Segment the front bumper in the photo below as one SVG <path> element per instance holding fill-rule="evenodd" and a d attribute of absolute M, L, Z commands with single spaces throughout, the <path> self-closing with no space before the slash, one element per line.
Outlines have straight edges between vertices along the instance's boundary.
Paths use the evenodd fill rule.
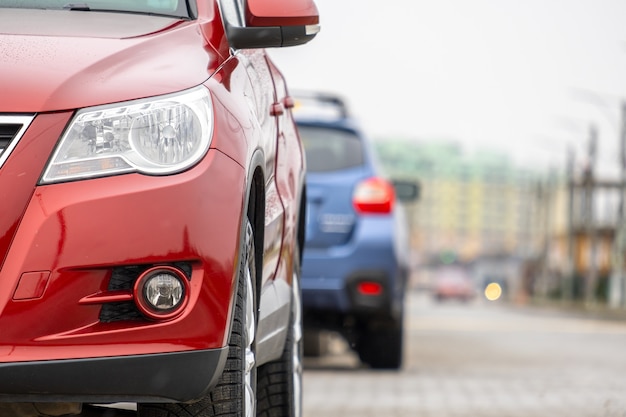
<path fill-rule="evenodd" d="M 83 359 L 42 361 L 11 363 L 0 363 L 0 402 L 74 402 L 99 403 L 133 401 L 131 402 L 187 402 L 201 398 L 214 386 L 222 372 L 228 353 L 227 348 L 176 353 Z"/>
<path fill-rule="evenodd" d="M 227 343 L 237 269 L 246 175 L 243 167 L 220 151 L 211 148 L 202 161 L 187 171 L 171 176 L 151 176 L 132 174 L 40 186 L 36 182 L 71 115 L 67 112 L 37 116 L 0 171 L 0 213 L 0 375 L 1 387 L 11 389 L 14 372 L 32 374 L 35 381 L 55 380 L 46 370 L 63 369 L 71 363 L 108 363 L 117 366 L 117 357 L 142 357 L 146 355 L 171 354 L 194 358 L 194 353 L 222 349 Z M 153 265 L 184 265 L 189 279 L 189 301 L 180 316 L 164 321 L 151 320 L 141 316 L 103 314 L 104 307 L 132 303 L 132 285 L 111 285 L 114 277 L 132 278 L 132 273 Z M 42 386 L 36 389 L 43 397 L 55 388 Z M 159 365 L 144 377 L 159 375 Z M 80 381 L 84 381 L 95 375 L 84 375 Z M 96 365 L 93 372 L 105 367 Z M 201 369 L 199 364 L 188 369 Z"/>

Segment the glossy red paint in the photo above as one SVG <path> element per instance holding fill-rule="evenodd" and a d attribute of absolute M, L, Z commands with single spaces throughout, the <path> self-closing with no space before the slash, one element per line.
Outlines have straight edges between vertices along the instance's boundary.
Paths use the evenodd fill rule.
<path fill-rule="evenodd" d="M 21 276 L 13 296 L 13 300 L 24 300 L 40 298 L 42 297 L 48 282 L 50 271 L 38 271 L 34 272 L 25 272 Z"/>
<path fill-rule="evenodd" d="M 50 346 L 73 346 L 72 353 L 58 352 L 55 359 L 75 357 L 78 345 L 84 345 L 84 355 L 90 357 L 115 354 L 157 353 L 164 342 L 170 351 L 224 346 L 238 243 L 238 231 L 241 218 L 244 170 L 229 158 L 217 151 L 210 151 L 205 160 L 191 171 L 168 177 L 147 177 L 136 174 L 38 187 L 25 213 L 8 255 L 10 260 L 0 272 L 0 305 L 4 306 L 0 321 L 0 345 L 13 345 L 13 352 L 7 356 L 0 355 L 0 362 L 16 361 L 25 347 L 31 353 L 30 360 L 51 358 Z M 190 308 L 180 317 L 164 324 L 151 322 L 120 328 L 120 324 L 105 324 L 98 321 L 100 305 L 82 304 L 81 299 L 104 293 L 112 266 L 158 263 L 188 259 L 195 266 L 190 281 Z M 17 281 L 23 272 L 47 270 L 52 271 L 44 296 L 36 300 L 22 301 L 12 300 Z M 16 317 L 20 317 L 20 326 L 9 325 Z M 204 322 L 202 327 L 193 324 L 199 321 Z M 201 195 L 194 191 L 205 190 Z"/>
<path fill-rule="evenodd" d="M 0 92 L 0 112 L 43 112 L 73 109 L 158 95 L 182 90 L 206 81 L 220 64 L 221 58 L 214 47 L 207 43 L 200 28 L 206 32 L 209 25 L 213 39 L 224 39 L 214 16 L 205 16 L 201 23 L 197 21 L 188 22 L 165 17 L 142 18 L 129 14 L 117 14 L 114 19 L 102 13 L 69 13 L 65 11 L 3 9 L 0 18 L 1 33 L 13 33 L 20 36 L 0 34 L 0 49 L 4 55 L 0 67 L 0 79 L 12 82 L 2 82 Z"/>
<path fill-rule="evenodd" d="M 0 398 L 13 388 L 7 381 L 17 372 L 36 370 L 51 363 L 64 367 L 89 364 L 98 370 L 111 359 L 120 364 L 140 354 L 139 368 L 148 375 L 155 371 L 145 363 L 156 363 L 164 356 L 182 358 L 186 366 L 193 367 L 195 358 L 210 358 L 215 373 L 223 370 L 240 271 L 246 215 L 252 217 L 260 270 L 254 284 L 261 315 L 255 340 L 275 339 L 255 351 L 266 362 L 281 356 L 290 318 L 294 255 L 303 238 L 301 224 L 305 167 L 299 138 L 292 118 L 286 82 L 260 46 L 238 51 L 230 47 L 216 0 L 198 2 L 197 20 L 123 13 L 89 13 L 60 10 L 0 9 L 0 125 L 16 113 L 33 119 L 0 168 L 0 330 L 0 382 Z M 202 132 L 212 139 L 208 151 L 196 164 L 169 175 L 145 175 L 136 173 L 54 182 L 40 179 L 75 113 L 83 108 L 175 93 L 200 87 L 209 91 L 212 115 L 203 121 L 212 126 Z M 185 281 L 186 297 L 180 310 L 163 316 L 151 315 L 136 297 L 142 276 L 153 267 L 174 271 Z M 303 24 L 317 19 L 317 9 L 308 1 L 298 0 L 293 4 L 307 7 L 278 12 L 274 0 L 265 0 L 259 14 L 280 24 Z M 107 401 L 132 401 L 134 393 L 120 393 L 95 375 L 89 375 L 90 383 L 107 387 L 91 393 L 55 392 L 67 401 L 91 402 L 100 395 Z M 9 392 L 30 401 L 48 401 L 57 386 L 27 393 L 29 381 L 22 392 Z M 181 399 L 162 392 L 154 394 L 157 401 Z M 148 380 L 143 396 L 135 401 L 144 401 L 152 395 Z M 43 384 L 61 374 L 37 379 Z M 200 384 L 190 395 L 209 388 Z M 125 308 L 111 313 L 121 303 Z"/>
<path fill-rule="evenodd" d="M 294 257 L 293 249 L 300 243 L 295 240 L 298 235 L 298 226 L 306 220 L 300 216 L 299 185 L 301 172 L 305 172 L 304 151 L 296 129 L 291 111 L 285 111 L 276 118 L 281 133 L 278 138 L 277 153 L 276 181 L 279 194 L 282 198 L 286 213 L 285 220 L 285 228 L 283 248 L 287 249 L 282 258 L 290 264 L 285 266 L 288 271 L 292 271 L 291 261 Z M 283 103 L 289 100 L 290 96 L 283 75 L 273 63 L 268 61 L 276 92 L 275 101 Z M 289 274 L 278 274 L 289 279 Z"/>
<path fill-rule="evenodd" d="M 279 0 L 246 0 L 246 20 L 248 25 L 253 26 L 280 26 L 303 25 L 314 25 L 319 23 L 319 15 L 318 10 L 315 4 L 312 0 L 291 0 L 287 1 Z"/>
<path fill-rule="evenodd" d="M 14 150 L 11 156 L 2 167 L 0 173 L 0 188 L 4 196 L 0 201 L 0 260 L 2 266 L 6 254 L 26 206 L 33 193 L 44 166 L 63 130 L 71 117 L 71 113 L 66 112 L 39 115 L 32 123 L 25 135 Z M 4 102 L 1 97 L 0 101 Z"/>

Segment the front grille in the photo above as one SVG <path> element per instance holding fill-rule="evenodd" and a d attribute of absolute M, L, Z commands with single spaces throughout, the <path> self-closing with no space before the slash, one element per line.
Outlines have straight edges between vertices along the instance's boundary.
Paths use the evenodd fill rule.
<path fill-rule="evenodd" d="M 101 308 L 99 320 L 105 323 L 130 320 L 140 320 L 144 318 L 137 308 L 134 302 L 130 301 L 126 302 L 106 303 Z M 130 267 L 115 268 L 112 273 L 108 287 L 108 291 L 127 290 L 132 290 L 134 283 L 141 273 L 148 268 L 145 266 L 128 266 Z"/>
<path fill-rule="evenodd" d="M 0 155 L 6 149 L 7 149 L 12 139 L 14 138 L 21 127 L 21 125 L 17 124 L 7 124 L 3 125 L 0 125 Z"/>
<path fill-rule="evenodd" d="M 99 320 L 104 323 L 108 323 L 120 321 L 139 320 L 145 319 L 143 315 L 138 310 L 134 302 L 124 302 L 108 303 L 103 305 L 100 313 Z"/>
<path fill-rule="evenodd" d="M 22 136 L 26 129 L 33 119 L 33 116 L 27 115 L 0 115 L 0 168 L 8 158 L 11 152 L 15 147 Z"/>

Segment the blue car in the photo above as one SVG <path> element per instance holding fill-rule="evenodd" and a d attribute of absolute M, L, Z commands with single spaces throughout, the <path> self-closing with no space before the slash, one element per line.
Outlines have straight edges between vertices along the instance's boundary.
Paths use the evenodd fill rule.
<path fill-rule="evenodd" d="M 360 360 L 373 368 L 398 369 L 402 363 L 404 297 L 409 269 L 409 232 L 400 200 L 405 201 L 417 198 L 418 190 L 417 184 L 406 182 L 392 182 L 383 177 L 377 165 L 373 149 L 356 121 L 351 117 L 342 99 L 332 95 L 299 93 L 294 113 L 300 136 L 304 145 L 307 165 L 306 188 L 307 211 L 301 282 L 305 339 L 305 355 L 318 353 L 319 336 L 326 330 L 339 331 L 360 356 Z"/>

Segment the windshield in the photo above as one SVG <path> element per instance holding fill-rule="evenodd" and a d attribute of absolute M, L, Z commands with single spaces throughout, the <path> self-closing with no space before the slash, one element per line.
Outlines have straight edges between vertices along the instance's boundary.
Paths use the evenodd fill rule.
<path fill-rule="evenodd" d="M 191 18 L 188 5 L 191 0 L 88 0 L 84 1 L 58 0 L 0 0 L 0 8 L 46 9 L 55 10 L 94 11 L 109 11 L 133 13 L 151 14 L 186 18 Z"/>

